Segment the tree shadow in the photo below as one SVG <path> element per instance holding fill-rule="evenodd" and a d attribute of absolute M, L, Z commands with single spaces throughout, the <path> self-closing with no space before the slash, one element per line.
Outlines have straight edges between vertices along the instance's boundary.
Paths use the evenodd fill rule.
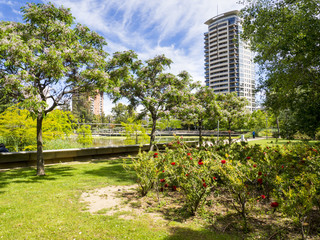
<path fill-rule="evenodd" d="M 31 167 L 29 168 L 11 169 L 7 171 L 1 171 L 0 174 L 0 188 L 3 188 L 10 184 L 19 183 L 36 183 L 40 182 L 56 180 L 58 178 L 71 176 L 74 175 L 70 172 L 74 170 L 75 169 L 69 166 L 46 166 L 45 170 L 47 175 L 43 176 L 37 176 L 36 173 L 36 169 Z M 0 194 L 4 193 L 4 191 L 0 191 Z"/>
<path fill-rule="evenodd" d="M 187 240 L 195 240 L 193 239 L 202 240 L 230 240 L 235 239 L 233 240 L 241 239 L 241 237 L 237 235 L 232 235 L 228 234 L 218 233 L 213 230 L 207 229 L 198 230 L 194 230 L 189 228 L 177 227 L 173 227 L 169 230 L 171 234 L 171 235 L 163 239 L 170 240 L 178 240 L 182 239 Z"/>
<path fill-rule="evenodd" d="M 129 171 L 123 168 L 122 164 L 122 160 L 118 160 L 114 161 L 107 161 L 108 165 L 106 166 L 101 167 L 97 169 L 85 171 L 82 173 L 86 174 L 93 175 L 101 177 L 111 178 L 115 180 L 117 182 L 129 181 L 134 183 L 136 178 L 136 176 L 134 172 L 133 171 Z"/>

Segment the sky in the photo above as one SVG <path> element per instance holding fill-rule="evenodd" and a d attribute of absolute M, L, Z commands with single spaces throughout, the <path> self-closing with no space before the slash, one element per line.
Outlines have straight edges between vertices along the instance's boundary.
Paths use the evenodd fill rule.
<path fill-rule="evenodd" d="M 137 53 L 140 59 L 146 60 L 162 54 L 174 61 L 170 68 L 166 71 L 176 74 L 184 70 L 190 73 L 193 79 L 204 83 L 204 34 L 208 29 L 204 22 L 218 14 L 234 10 L 239 10 L 243 7 L 238 0 L 169 0 L 165 1 L 155 0 L 51 0 L 51 2 L 58 6 L 62 5 L 67 8 L 70 8 L 76 22 L 83 24 L 103 36 L 108 44 L 106 50 L 111 56 L 115 51 L 133 50 Z M 20 12 L 20 7 L 25 6 L 27 2 L 44 3 L 49 2 L 45 0 L 0 0 L 0 20 L 22 22 L 22 16 Z M 108 115 L 112 107 L 111 101 L 105 98 L 104 111 Z"/>

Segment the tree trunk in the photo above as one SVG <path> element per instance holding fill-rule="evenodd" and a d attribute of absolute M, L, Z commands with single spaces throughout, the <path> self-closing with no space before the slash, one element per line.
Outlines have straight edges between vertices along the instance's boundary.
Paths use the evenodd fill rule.
<path fill-rule="evenodd" d="M 201 147 L 202 143 L 202 121 L 199 121 L 199 144 Z"/>
<path fill-rule="evenodd" d="M 229 139 L 229 145 L 231 145 L 231 121 L 228 121 L 228 125 L 229 131 L 228 129 Z"/>
<path fill-rule="evenodd" d="M 155 134 L 156 128 L 156 124 L 157 120 L 153 118 L 152 121 L 153 121 L 152 126 L 152 128 L 150 138 L 150 142 L 149 151 L 153 151 L 154 147 Z"/>
<path fill-rule="evenodd" d="M 276 120 L 278 133 L 277 138 L 281 137 L 280 136 L 280 132 L 279 123 L 279 119 L 277 116 Z"/>
<path fill-rule="evenodd" d="M 41 113 L 39 113 L 37 117 L 37 174 L 38 176 L 42 176 L 45 175 L 44 165 L 43 152 L 43 143 L 42 134 L 42 130 L 43 114 Z"/>

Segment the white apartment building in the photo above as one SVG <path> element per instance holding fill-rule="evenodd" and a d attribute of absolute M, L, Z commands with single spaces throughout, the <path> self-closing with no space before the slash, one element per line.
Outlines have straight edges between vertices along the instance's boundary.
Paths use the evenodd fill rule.
<path fill-rule="evenodd" d="M 255 110 L 255 69 L 253 59 L 254 56 L 252 51 L 247 47 L 245 43 L 240 40 L 240 34 L 242 31 L 242 27 L 240 24 L 239 11 L 235 10 L 221 14 L 206 21 L 205 24 L 208 25 L 208 32 L 205 33 L 205 79 L 206 85 L 213 89 L 217 93 L 223 93 L 236 92 L 238 96 L 246 97 L 250 103 L 247 108 L 251 111 Z"/>

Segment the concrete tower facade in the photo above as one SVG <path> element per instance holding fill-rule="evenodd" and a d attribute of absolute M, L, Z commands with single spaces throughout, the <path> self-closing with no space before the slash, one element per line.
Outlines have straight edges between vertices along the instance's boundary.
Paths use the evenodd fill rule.
<path fill-rule="evenodd" d="M 236 92 L 238 96 L 245 97 L 247 98 L 249 102 L 248 109 L 251 111 L 255 110 L 255 69 L 253 59 L 254 55 L 244 42 L 240 41 L 240 35 L 242 31 L 242 27 L 240 23 L 239 11 L 235 10 L 221 14 L 206 21 L 205 24 L 208 25 L 208 32 L 205 33 L 204 41 L 205 45 L 205 79 L 206 85 L 213 89 L 217 93 L 225 93 Z"/>

